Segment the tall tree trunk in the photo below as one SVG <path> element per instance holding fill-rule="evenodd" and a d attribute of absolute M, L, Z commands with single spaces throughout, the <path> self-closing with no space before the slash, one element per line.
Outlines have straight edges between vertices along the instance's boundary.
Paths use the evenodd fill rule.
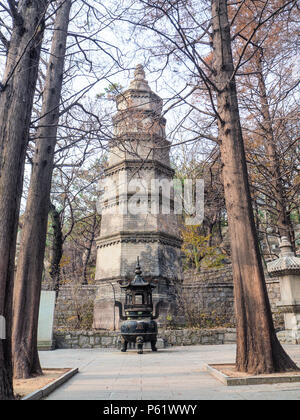
<path fill-rule="evenodd" d="M 13 19 L 14 23 L 3 80 L 0 89 L 0 198 L 0 285 L 0 314 L 6 318 L 7 334 L 6 340 L 0 340 L 0 399 L 13 399 L 12 382 L 11 344 L 12 310 L 13 279 L 17 228 L 23 180 L 25 154 L 29 136 L 29 128 L 38 69 L 41 45 L 44 27 L 45 2 L 38 0 L 20 0 L 18 4 L 12 1 Z"/>
<path fill-rule="evenodd" d="M 293 244 L 292 239 L 290 234 L 289 223 L 287 211 L 287 205 L 284 190 L 280 165 L 275 140 L 273 127 L 266 89 L 265 81 L 263 73 L 263 52 L 261 48 L 259 48 L 255 56 L 257 70 L 258 72 L 258 85 L 261 108 L 261 112 L 263 119 L 263 124 L 264 135 L 266 142 L 266 149 L 268 161 L 270 163 L 271 181 L 273 194 L 276 205 L 278 217 L 277 222 L 279 236 L 287 236 Z"/>
<path fill-rule="evenodd" d="M 97 226 L 97 217 L 96 208 L 93 216 L 93 220 L 91 228 L 92 229 L 90 238 L 88 241 L 87 252 L 84 263 L 83 277 L 83 281 L 82 283 L 83 285 L 87 285 L 88 283 L 87 273 L 88 265 L 90 258 L 93 244 L 95 237 Z"/>
<path fill-rule="evenodd" d="M 28 378 L 32 376 L 42 374 L 37 349 L 37 336 L 39 305 L 47 229 L 47 223 L 50 204 L 50 192 L 59 113 L 59 107 L 63 76 L 69 15 L 71 6 L 71 0 L 62 1 L 56 16 L 50 56 L 45 83 L 42 108 L 42 115 L 37 132 L 36 146 L 28 196 L 24 218 L 24 227 L 23 227 L 15 281 L 14 295 L 13 344 L 13 362 L 15 378 Z"/>
<path fill-rule="evenodd" d="M 53 286 L 56 293 L 56 299 L 58 296 L 60 284 L 60 263 L 63 253 L 63 237 L 61 224 L 60 217 L 60 213 L 58 212 L 53 204 L 51 204 L 50 209 L 50 214 L 52 222 L 53 233 L 53 237 L 51 253 L 50 270 L 50 274 L 52 281 Z"/>
<path fill-rule="evenodd" d="M 294 363 L 284 351 L 276 336 L 260 257 L 251 201 L 244 147 L 240 121 L 235 81 L 233 75 L 234 70 L 231 46 L 230 28 L 228 18 L 226 0 L 212 0 L 212 15 L 215 82 L 218 89 L 217 96 L 217 109 L 220 117 L 218 125 L 221 144 L 221 156 L 223 167 L 223 179 L 231 242 L 237 330 L 237 345 L 236 364 L 237 370 L 255 374 L 298 369 Z"/>

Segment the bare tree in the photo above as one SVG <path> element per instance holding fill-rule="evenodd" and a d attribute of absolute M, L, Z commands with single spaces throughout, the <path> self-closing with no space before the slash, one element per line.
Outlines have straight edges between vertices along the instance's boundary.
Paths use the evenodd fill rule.
<path fill-rule="evenodd" d="M 256 373 L 283 371 L 297 368 L 281 346 L 276 336 L 270 307 L 258 245 L 258 240 L 255 227 L 249 186 L 241 126 L 240 121 L 234 73 L 234 67 L 231 46 L 231 39 L 226 0 L 212 0 L 212 19 L 214 60 L 213 65 L 215 73 L 214 79 L 217 89 L 217 104 L 219 136 L 221 141 L 221 157 L 223 165 L 223 180 L 231 243 L 235 297 L 237 332 L 237 349 L 236 364 L 237 370 Z"/>
<path fill-rule="evenodd" d="M 242 68 L 247 59 L 245 53 L 253 37 L 261 26 L 271 24 L 276 16 L 284 9 L 295 5 L 294 1 L 275 6 L 263 1 L 259 4 L 246 0 L 236 4 L 228 5 L 226 0 L 212 0 L 209 7 L 209 2 L 203 2 L 199 11 L 199 2 L 187 1 L 164 1 L 158 2 L 140 0 L 136 7 L 130 5 L 135 11 L 128 16 L 128 6 L 125 15 L 119 14 L 119 19 L 133 24 L 134 30 L 138 27 L 142 30 L 154 33 L 158 42 L 155 48 L 147 41 L 146 46 L 166 67 L 173 56 L 175 64 L 180 62 L 183 70 L 190 80 L 185 87 L 186 94 L 173 97 L 174 106 L 197 90 L 207 90 L 211 104 L 211 112 L 218 122 L 218 140 L 220 145 L 225 199 L 231 240 L 231 249 L 235 290 L 237 329 L 237 353 L 236 364 L 238 370 L 256 374 L 288 370 L 297 368 L 282 348 L 276 337 L 265 282 L 254 221 L 237 96 L 236 76 L 242 74 Z M 247 7 L 254 7 L 256 11 L 257 21 L 247 37 L 239 54 L 233 58 L 232 51 L 232 42 L 239 34 L 229 32 L 243 4 Z M 233 8 L 233 18 L 229 21 L 227 7 Z"/>
<path fill-rule="evenodd" d="M 49 253 L 49 257 L 51 282 L 58 292 L 61 282 L 88 283 L 88 267 L 90 260 L 95 237 L 99 227 L 100 217 L 97 213 L 96 206 L 96 202 L 98 195 L 98 188 L 97 183 L 103 176 L 103 161 L 97 158 L 95 162 L 88 158 L 83 167 L 76 167 L 78 166 L 57 168 L 53 179 L 52 200 L 53 207 L 51 230 L 48 234 L 50 239 L 51 249 Z M 62 270 L 60 264 L 62 256 L 65 256 Z"/>
<path fill-rule="evenodd" d="M 1 122 L 0 131 L 0 205 L 1 218 L 0 223 L 0 248 L 1 256 L 0 279 L 0 313 L 5 316 L 7 328 L 7 340 L 0 340 L 0 399 L 13 399 L 11 365 L 11 335 L 13 279 L 17 225 L 20 205 L 26 148 L 28 142 L 30 119 L 37 76 L 41 45 L 44 28 L 44 18 L 48 3 L 35 0 L 29 2 L 25 0 L 9 0 L 6 5 L 12 16 L 13 27 L 8 46 L 8 51 L 5 69 L 0 88 L 0 118 Z"/>
<path fill-rule="evenodd" d="M 247 157 L 253 200 L 255 204 L 257 225 L 262 238 L 268 237 L 267 228 L 272 227 L 272 234 L 280 236 L 290 236 L 291 243 L 294 244 L 294 231 L 290 214 L 295 206 L 293 195 L 298 193 L 296 185 L 289 185 L 287 180 L 293 173 L 292 167 L 293 160 L 285 151 L 292 150 L 297 160 L 296 139 L 288 129 L 290 117 L 297 121 L 297 105 L 295 98 L 299 89 L 299 76 L 295 70 L 294 59 L 297 47 L 297 28 L 294 21 L 299 20 L 299 10 L 295 8 L 291 10 L 287 8 L 272 20 L 272 25 L 262 26 L 257 30 L 249 43 L 245 56 L 245 63 L 242 77 L 239 77 L 238 90 Z M 233 47 L 234 55 L 239 55 L 244 46 L 245 41 L 257 26 L 260 15 L 252 4 L 249 8 L 245 3 L 240 9 L 234 20 L 233 32 L 240 35 L 234 39 Z M 235 16 L 231 8 L 231 19 Z"/>
<path fill-rule="evenodd" d="M 15 280 L 14 297 L 14 306 L 13 333 L 12 337 L 14 374 L 15 378 L 28 378 L 34 375 L 42 374 L 37 349 L 37 330 L 39 307 L 41 284 L 47 227 L 48 214 L 50 206 L 50 195 L 57 127 L 59 116 L 59 108 L 63 78 L 69 18 L 72 0 L 61 0 L 59 4 L 56 16 L 50 57 L 46 77 L 43 96 L 42 116 L 40 120 L 36 138 L 36 147 L 25 213 L 23 217 L 24 225 L 22 232 L 18 262 Z"/>

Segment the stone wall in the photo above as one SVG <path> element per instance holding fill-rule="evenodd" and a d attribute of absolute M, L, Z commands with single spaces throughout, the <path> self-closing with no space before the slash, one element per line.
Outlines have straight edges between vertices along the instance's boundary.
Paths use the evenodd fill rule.
<path fill-rule="evenodd" d="M 231 264 L 219 269 L 214 269 L 204 270 L 200 273 L 192 271 L 185 272 L 181 293 L 188 308 L 194 308 L 196 313 L 201 314 L 210 314 L 214 313 L 218 317 L 220 321 L 224 320 L 224 324 L 234 324 L 234 296 Z M 55 314 L 55 329 L 61 329 L 65 327 L 69 318 L 76 317 L 76 308 L 81 305 L 87 304 L 95 299 L 97 289 L 96 285 L 77 286 L 69 285 L 63 285 L 60 289 Z M 280 299 L 280 288 L 279 279 L 266 277 L 267 288 L 275 322 L 276 327 L 281 327 L 284 325 L 283 316 L 278 310 L 276 304 Z"/>
<path fill-rule="evenodd" d="M 232 275 L 231 266 L 226 266 L 220 269 L 214 269 L 204 270 L 200 272 L 191 271 L 185 272 L 183 285 L 180 294 L 182 299 L 178 298 L 181 305 L 180 311 L 185 312 L 185 317 L 190 318 L 190 322 L 204 316 L 204 322 L 207 316 L 222 324 L 234 324 L 234 301 Z"/>
<path fill-rule="evenodd" d="M 236 331 L 232 328 L 216 328 L 214 329 L 189 329 L 167 330 L 159 330 L 158 339 L 162 339 L 164 343 L 164 347 L 177 346 L 202 345 L 210 345 L 233 344 L 236 342 Z M 118 332 L 108 331 L 75 331 L 63 332 L 55 332 L 54 337 L 56 344 L 56 348 L 62 349 L 111 348 L 120 348 L 120 336 Z M 289 343 L 298 344 L 294 341 L 286 339 L 285 331 L 277 332 L 278 339 L 283 343 Z"/>
<path fill-rule="evenodd" d="M 164 330 L 159 333 L 158 337 L 163 339 L 166 346 L 180 346 L 195 345 L 199 344 L 203 345 L 224 344 L 231 344 L 236 342 L 236 333 L 235 329 L 231 328 L 217 328 L 213 329 L 188 329 L 168 330 Z"/>
<path fill-rule="evenodd" d="M 197 309 L 199 313 L 210 313 L 214 312 L 220 317 L 234 325 L 234 293 L 232 273 L 232 265 L 227 265 L 218 269 L 211 269 L 203 270 L 199 273 L 194 271 L 185 272 L 182 293 L 189 305 Z M 283 314 L 281 314 L 276 305 L 280 300 L 280 284 L 278 278 L 271 278 L 265 273 L 267 289 L 276 327 L 280 328 L 284 326 Z"/>
<path fill-rule="evenodd" d="M 64 328 L 71 324 L 72 319 L 75 319 L 80 312 L 84 311 L 88 304 L 92 304 L 94 301 L 97 289 L 97 285 L 62 285 L 59 292 L 55 310 L 55 316 L 54 327 L 55 329 Z"/>
<path fill-rule="evenodd" d="M 200 273 L 194 270 L 189 270 L 184 272 L 184 284 L 190 284 L 196 282 L 204 282 L 202 281 L 211 282 L 217 281 L 219 282 L 232 283 L 232 267 L 230 263 L 220 268 L 206 269 L 202 269 Z"/>
<path fill-rule="evenodd" d="M 55 346 L 59 349 L 67 349 L 90 348 L 109 348 L 118 347 L 119 336 L 118 332 L 108 331 L 56 331 L 54 334 Z"/>

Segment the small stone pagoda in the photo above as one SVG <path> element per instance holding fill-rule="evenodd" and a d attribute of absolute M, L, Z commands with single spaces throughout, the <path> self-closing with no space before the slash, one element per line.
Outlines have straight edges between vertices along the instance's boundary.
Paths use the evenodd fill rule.
<path fill-rule="evenodd" d="M 173 315 L 175 300 L 174 285 L 181 281 L 181 239 L 179 233 L 178 218 L 172 210 L 168 215 L 162 208 L 163 194 L 159 189 L 156 196 L 149 193 L 153 181 L 173 180 L 174 172 L 170 165 L 169 153 L 170 143 L 166 140 L 165 133 L 166 120 L 162 116 L 162 99 L 149 88 L 142 65 L 137 65 L 134 75 L 134 79 L 127 90 L 116 97 L 117 113 L 113 118 L 114 128 L 114 137 L 111 141 L 107 167 L 105 171 L 106 191 L 101 208 L 102 216 L 100 237 L 96 240 L 97 250 L 96 279 L 98 286 L 94 312 L 94 328 L 99 329 L 119 329 L 119 314 L 113 302 L 123 300 L 120 284 L 128 282 L 134 272 L 137 256 L 139 256 L 145 280 L 157 285 L 153 297 L 154 301 L 162 300 L 160 322 L 164 322 L 168 314 Z M 132 202 L 146 210 L 138 212 L 129 210 Z M 145 186 L 145 190 L 141 189 L 141 183 Z"/>
<path fill-rule="evenodd" d="M 280 338 L 282 341 L 289 342 L 296 344 L 300 344 L 300 258 L 295 256 L 292 250 L 291 245 L 287 238 L 288 237 L 282 237 L 279 246 L 281 250 L 279 258 L 267 264 L 268 271 L 271 277 L 279 277 L 280 283 L 281 301 L 277 303 L 278 308 L 284 315 L 285 327 L 285 331 L 279 333 Z"/>

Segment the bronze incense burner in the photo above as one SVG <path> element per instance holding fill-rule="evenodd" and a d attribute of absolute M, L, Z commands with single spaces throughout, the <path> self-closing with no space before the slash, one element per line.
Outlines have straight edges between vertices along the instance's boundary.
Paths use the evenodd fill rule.
<path fill-rule="evenodd" d="M 156 304 L 155 311 L 153 315 L 152 289 L 157 287 L 150 282 L 145 281 L 141 275 L 142 273 L 139 262 L 139 258 L 137 258 L 137 262 L 134 279 L 130 282 L 120 285 L 120 286 L 125 292 L 125 301 L 124 308 L 121 302 L 116 301 L 115 304 L 119 309 L 120 320 L 124 322 L 121 323 L 121 336 L 122 344 L 121 351 L 126 352 L 129 341 L 137 344 L 139 354 L 143 354 L 143 344 L 146 342 L 150 342 L 152 351 L 157 351 L 156 345 L 157 339 L 157 324 L 155 320 L 159 317 L 159 307 L 162 302 L 160 301 Z"/>

